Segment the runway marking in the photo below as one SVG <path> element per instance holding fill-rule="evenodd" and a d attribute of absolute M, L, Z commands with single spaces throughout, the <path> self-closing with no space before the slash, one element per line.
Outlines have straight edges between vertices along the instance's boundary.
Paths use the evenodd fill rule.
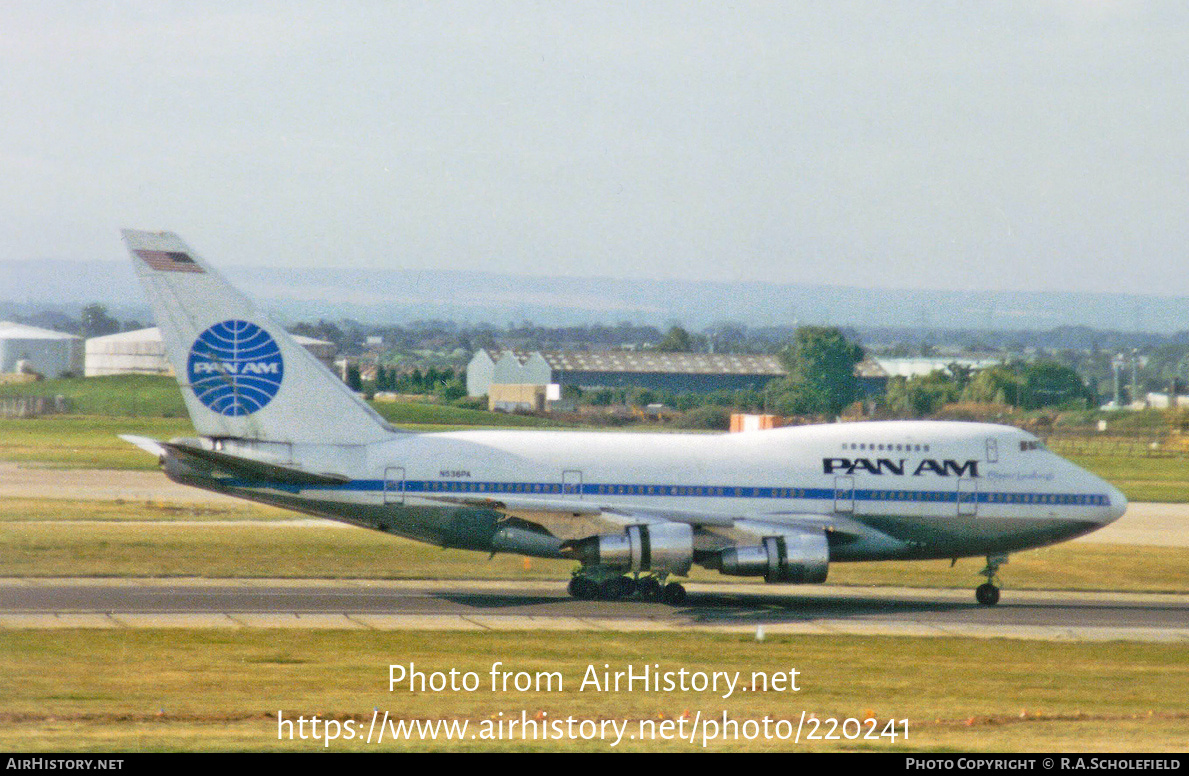
<path fill-rule="evenodd" d="M 760 624 L 767 634 L 997 638 L 1080 642 L 1119 640 L 1189 644 L 1189 617 L 1178 618 L 1182 609 L 1189 615 L 1189 595 L 1012 591 L 1012 599 L 991 610 L 973 606 L 966 590 L 903 588 L 787 588 L 788 602 L 785 606 L 764 599 L 781 593 L 759 585 L 690 583 L 691 604 L 678 608 L 628 601 L 612 604 L 573 601 L 561 595 L 554 582 L 335 580 L 83 579 L 0 579 L 0 594 L 9 602 L 0 614 L 0 629 L 225 628 L 246 629 L 494 631 L 707 632 L 752 635 Z M 248 595 L 247 607 L 231 599 L 220 603 L 218 595 L 236 596 L 239 590 Z M 1094 618 L 1099 621 L 1075 626 L 1053 620 Z M 495 607 L 481 600 L 492 596 L 508 602 Z M 53 609 L 59 595 L 70 609 Z M 440 610 L 479 607 L 481 612 Z"/>
<path fill-rule="evenodd" d="M 756 629 L 750 624 L 707 625 L 696 623 L 679 624 L 653 621 L 604 619 L 596 622 L 574 620 L 569 623 L 552 622 L 545 618 L 515 617 L 493 618 L 481 623 L 464 616 L 334 615 L 191 613 L 145 614 L 32 613 L 28 614 L 0 614 L 0 630 L 69 629 L 206 629 L 210 628 L 259 629 L 347 630 L 510 631 L 540 630 L 543 625 L 552 630 L 617 632 L 622 633 L 687 631 L 705 633 L 752 634 Z M 1021 640 L 1088 642 L 1121 641 L 1189 644 L 1189 628 L 1128 628 L 930 624 L 911 621 L 897 622 L 820 621 L 763 624 L 766 635 L 891 636 L 962 638 L 1003 638 Z"/>
<path fill-rule="evenodd" d="M 397 593 L 406 598 L 431 598 L 446 593 L 461 595 L 494 594 L 539 595 L 557 597 L 557 602 L 571 600 L 557 595 L 565 584 L 556 580 L 469 580 L 279 578 L 218 578 L 180 577 L 0 577 L 0 588 L 92 587 L 141 588 L 157 586 L 184 588 L 222 588 L 233 587 L 254 590 L 265 588 L 318 588 L 322 596 L 358 597 L 349 588 L 382 594 Z M 731 604 L 782 608 L 779 604 L 747 602 L 747 597 L 782 597 L 790 599 L 828 599 L 866 597 L 901 601 L 921 601 L 969 604 L 974 600 L 968 588 L 944 588 L 840 585 L 770 586 L 760 582 L 690 582 L 685 585 L 690 594 L 709 595 Z M 1071 606 L 1082 604 L 1189 606 L 1189 593 L 1169 593 L 1012 589 L 1006 605 Z M 1061 601 L 1054 603 L 1053 597 L 1060 597 Z"/>

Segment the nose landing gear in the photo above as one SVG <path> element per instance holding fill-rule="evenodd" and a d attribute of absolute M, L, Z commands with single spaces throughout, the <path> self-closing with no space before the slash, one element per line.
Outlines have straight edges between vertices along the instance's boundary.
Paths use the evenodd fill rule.
<path fill-rule="evenodd" d="M 1000 596 L 1000 589 L 991 583 L 984 583 L 976 588 L 975 595 L 978 603 L 985 606 L 992 606 L 998 603 Z"/>
<path fill-rule="evenodd" d="M 977 587 L 975 593 L 976 599 L 979 604 L 985 606 L 994 606 L 999 602 L 1000 596 L 999 580 L 997 575 L 999 567 L 1008 562 L 1008 557 L 1004 555 L 987 556 L 987 566 L 979 574 L 987 577 L 987 582 Z"/>

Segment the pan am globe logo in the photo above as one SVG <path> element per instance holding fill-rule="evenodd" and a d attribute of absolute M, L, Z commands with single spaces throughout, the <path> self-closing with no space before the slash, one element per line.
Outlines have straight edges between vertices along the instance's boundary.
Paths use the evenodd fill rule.
<path fill-rule="evenodd" d="M 227 320 L 209 327 L 196 338 L 189 355 L 187 369 L 190 386 L 199 400 L 210 409 L 225 416 L 242 416 L 252 414 L 267 405 L 279 391 L 283 376 L 283 360 L 278 345 L 268 333 L 254 323 L 238 320 Z"/>

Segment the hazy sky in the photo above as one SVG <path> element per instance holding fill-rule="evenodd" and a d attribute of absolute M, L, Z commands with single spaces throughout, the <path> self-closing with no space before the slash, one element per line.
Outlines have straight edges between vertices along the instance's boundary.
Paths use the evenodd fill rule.
<path fill-rule="evenodd" d="M 1189 4 L 1059 0 L 948 3 L 488 2 L 13 2 L 0 3 L 0 259 L 61 258 L 124 260 L 119 227 L 175 230 L 215 264 L 481 269 L 539 275 L 718 278 L 945 289 L 1057 289 L 1189 294 Z"/>

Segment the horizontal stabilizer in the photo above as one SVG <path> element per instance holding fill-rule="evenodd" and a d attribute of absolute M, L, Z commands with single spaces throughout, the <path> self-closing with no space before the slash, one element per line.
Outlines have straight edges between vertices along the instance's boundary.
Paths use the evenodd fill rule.
<path fill-rule="evenodd" d="M 349 483 L 351 479 L 343 475 L 328 473 L 314 473 L 295 468 L 271 464 L 179 443 L 168 442 L 160 444 L 172 453 L 199 459 L 226 473 L 248 479 L 279 483 L 289 485 L 339 485 Z"/>
<path fill-rule="evenodd" d="M 120 434 L 120 438 L 134 445 L 148 453 L 156 456 L 160 458 L 166 455 L 167 451 L 160 442 L 151 438 L 127 434 Z"/>
<path fill-rule="evenodd" d="M 339 485 L 351 482 L 349 477 L 332 473 L 314 473 L 295 468 L 276 465 L 174 442 L 161 442 L 150 438 L 133 435 L 120 435 L 121 438 L 162 459 L 170 455 L 182 458 L 197 459 L 205 465 L 231 475 L 247 479 L 291 485 Z"/>

